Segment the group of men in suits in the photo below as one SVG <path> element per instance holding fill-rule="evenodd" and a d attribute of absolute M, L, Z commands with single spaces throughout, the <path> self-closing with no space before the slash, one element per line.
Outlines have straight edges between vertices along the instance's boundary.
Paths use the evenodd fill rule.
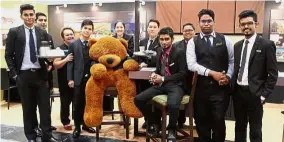
<path fill-rule="evenodd" d="M 168 111 L 169 115 L 168 136 L 168 141 L 176 141 L 176 130 L 179 113 L 179 107 L 182 97 L 185 93 L 183 88 L 186 84 L 184 80 L 188 74 L 188 71 L 197 72 L 198 76 L 194 102 L 194 116 L 197 130 L 200 141 L 205 142 L 224 142 L 226 136 L 225 115 L 229 102 L 229 94 L 232 94 L 234 105 L 234 110 L 236 119 L 235 132 L 235 142 L 246 142 L 247 124 L 250 123 L 250 140 L 253 142 L 262 142 L 262 128 L 263 106 L 265 100 L 273 90 L 278 77 L 278 71 L 275 52 L 276 48 L 274 42 L 263 38 L 255 33 L 258 25 L 257 14 L 251 10 L 245 10 L 239 14 L 239 26 L 246 38 L 238 42 L 234 45 L 228 38 L 221 34 L 214 31 L 215 19 L 215 15 L 213 11 L 209 9 L 202 9 L 198 14 L 201 33 L 189 40 L 184 40 L 173 44 L 173 30 L 169 27 L 162 28 L 159 32 L 157 37 L 161 45 L 157 49 L 157 55 L 155 60 L 156 64 L 156 71 L 152 73 L 149 80 L 152 86 L 138 94 L 134 100 L 136 105 L 147 119 L 149 125 L 148 130 L 149 134 L 153 136 L 158 136 L 161 126 L 161 113 L 156 111 L 153 113 L 145 104 L 154 97 L 160 94 L 168 94 Z M 194 29 L 186 29 L 186 23 L 183 27 L 184 32 L 194 31 Z M 149 45 L 149 38 L 141 41 L 145 45 Z M 139 66 L 144 67 L 142 63 Z"/>

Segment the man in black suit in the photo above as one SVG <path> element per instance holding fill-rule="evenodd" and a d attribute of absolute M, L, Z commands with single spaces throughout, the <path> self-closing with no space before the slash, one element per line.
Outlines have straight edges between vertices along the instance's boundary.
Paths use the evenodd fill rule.
<path fill-rule="evenodd" d="M 37 120 L 36 115 L 36 108 L 38 104 L 40 115 L 40 119 L 41 123 L 40 126 L 43 132 L 42 142 L 50 141 L 54 142 L 59 141 L 53 137 L 51 133 L 51 120 L 50 107 L 49 98 L 50 100 L 49 91 L 47 85 L 47 71 L 44 59 L 38 59 L 36 55 L 38 54 L 41 41 L 48 41 L 48 36 L 45 30 L 43 30 L 38 27 L 34 26 L 35 19 L 35 13 L 34 6 L 29 4 L 25 4 L 20 6 L 21 19 L 24 21 L 24 25 L 10 29 L 8 34 L 5 54 L 5 58 L 12 77 L 16 82 L 21 99 L 23 111 L 24 124 L 24 128 L 25 134 L 29 142 L 36 141 L 36 133 L 34 130 L 37 126 L 35 125 Z"/>
<path fill-rule="evenodd" d="M 139 46 L 144 46 L 145 51 L 146 50 L 149 50 L 157 52 L 157 50 L 160 46 L 160 44 L 158 36 L 159 28 L 160 24 L 158 20 L 152 19 L 148 22 L 147 33 L 148 31 L 148 37 L 145 38 L 140 41 Z M 154 55 L 150 57 L 139 57 L 138 60 L 140 68 L 147 67 L 156 67 L 156 55 L 153 54 Z M 148 80 L 136 80 L 137 86 L 138 86 L 137 88 L 138 94 L 147 89 L 151 87 L 151 85 Z M 146 129 L 146 122 L 147 118 L 145 116 L 144 118 L 145 122 L 142 125 L 142 129 Z M 149 109 L 153 106 L 150 104 L 148 104 Z"/>
<path fill-rule="evenodd" d="M 90 133 L 95 133 L 94 129 L 86 126 L 83 119 L 85 107 L 85 87 L 90 75 L 91 60 L 89 56 L 89 50 L 90 48 L 88 44 L 88 41 L 92 33 L 94 28 L 92 20 L 86 19 L 81 23 L 81 34 L 80 38 L 70 43 L 69 47 L 68 54 L 73 54 L 73 60 L 67 63 L 67 75 L 68 85 L 70 88 L 74 88 L 74 101 L 73 99 L 74 107 L 74 111 L 73 109 L 74 115 L 74 120 L 75 128 L 73 132 L 73 137 L 77 139 L 80 135 L 81 129 L 81 125 L 83 125 L 82 129 Z"/>
<path fill-rule="evenodd" d="M 47 17 L 44 13 L 40 12 L 37 12 L 36 14 L 35 21 L 35 25 L 39 27 L 44 30 L 46 30 L 47 26 Z M 48 76 L 48 82 L 50 91 L 53 91 L 53 72 L 52 74 L 53 69 L 54 69 L 52 64 L 54 63 L 52 62 L 47 60 L 46 62 L 47 66 Z M 53 40 L 51 35 L 47 33 L 48 35 L 48 41 L 50 45 L 51 48 L 54 49 L 54 45 Z M 35 129 L 36 133 L 37 131 L 37 136 L 41 136 L 42 134 L 42 133 L 39 127 L 37 127 Z M 56 127 L 52 126 L 51 127 L 52 130 L 56 130 Z M 38 121 L 35 122 L 37 122 L 36 125 L 38 126 Z"/>
<path fill-rule="evenodd" d="M 254 11 L 250 10 L 244 10 L 239 15 L 239 25 L 241 29 L 245 36 L 245 39 L 238 42 L 234 45 L 234 55 L 235 59 L 234 74 L 232 84 L 235 90 L 233 96 L 234 111 L 236 120 L 235 127 L 235 142 L 246 142 L 247 126 L 248 122 L 250 126 L 250 142 L 262 142 L 262 128 L 263 106 L 265 100 L 271 93 L 277 81 L 278 75 L 278 71 L 275 50 L 275 45 L 272 41 L 265 39 L 260 36 L 256 34 L 256 29 L 258 25 L 257 19 L 257 15 Z"/>
<path fill-rule="evenodd" d="M 168 94 L 168 101 L 167 101 L 169 117 L 169 122 L 168 129 L 169 131 L 168 140 L 176 141 L 176 125 L 179 113 L 179 109 L 182 98 L 184 94 L 183 87 L 183 81 L 187 71 L 186 65 L 185 52 L 179 48 L 175 48 L 172 46 L 173 38 L 174 33 L 172 29 L 167 26 L 159 31 L 159 37 L 158 37 L 162 47 L 162 49 L 158 50 L 157 54 L 156 67 L 156 71 L 150 75 L 150 81 L 152 82 L 153 86 L 144 91 L 135 97 L 134 101 L 139 110 L 143 113 L 143 115 L 147 117 L 149 126 L 149 133 L 155 137 L 159 133 L 161 121 L 161 113 L 157 108 L 154 113 L 150 111 L 152 110 L 147 110 L 146 103 L 154 97 L 161 94 Z"/>
<path fill-rule="evenodd" d="M 183 52 L 186 52 L 187 46 L 188 41 L 195 36 L 195 28 L 193 24 L 191 23 L 185 23 L 183 26 L 183 37 L 184 39 L 180 41 L 174 43 L 173 46 L 181 49 L 185 51 Z M 189 71 L 188 70 L 184 85 L 184 90 L 186 94 L 190 94 L 190 90 L 192 85 L 193 72 Z M 185 116 L 186 110 L 180 110 L 179 115 L 178 122 L 178 126 L 179 128 L 183 128 L 183 124 L 185 123 L 186 119 L 186 114 Z"/>
<path fill-rule="evenodd" d="M 198 13 L 199 21 L 199 26 L 201 30 L 200 34 L 190 40 L 187 45 L 186 54 L 188 69 L 192 71 L 197 71 L 199 75 L 196 87 L 194 102 L 194 116 L 199 139 L 202 142 L 208 142 L 212 141 L 217 142 L 224 142 L 226 137 L 225 116 L 226 111 L 228 107 L 229 102 L 229 98 L 228 94 L 230 90 L 228 83 L 233 74 L 234 64 L 234 59 L 233 46 L 231 42 L 228 38 L 221 34 L 214 31 L 215 20 L 215 15 L 213 11 L 209 9 L 203 9 Z"/>

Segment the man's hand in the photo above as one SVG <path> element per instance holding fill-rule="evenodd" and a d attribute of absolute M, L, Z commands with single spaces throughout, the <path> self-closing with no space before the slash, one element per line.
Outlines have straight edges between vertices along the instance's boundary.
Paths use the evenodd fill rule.
<path fill-rule="evenodd" d="M 153 83 L 155 84 L 159 84 L 163 82 L 162 80 L 162 76 L 161 76 L 158 74 L 156 74 L 156 78 L 153 79 Z"/>
<path fill-rule="evenodd" d="M 265 102 L 265 97 L 261 96 L 260 95 L 261 104 L 264 104 Z"/>
<path fill-rule="evenodd" d="M 51 71 L 52 67 L 52 65 L 48 65 L 47 70 L 49 73 Z"/>
<path fill-rule="evenodd" d="M 68 85 L 70 88 L 74 88 L 74 81 L 73 80 L 69 80 Z"/>
<path fill-rule="evenodd" d="M 225 74 L 225 71 L 222 72 L 221 80 L 219 81 L 219 85 L 223 86 L 221 85 L 227 85 L 230 81 L 230 77 Z"/>
<path fill-rule="evenodd" d="M 217 72 L 212 70 L 209 72 L 209 75 L 213 77 L 215 81 L 216 80 L 218 83 L 220 81 L 223 75 L 221 72 Z"/>
<path fill-rule="evenodd" d="M 71 52 L 70 54 L 67 55 L 64 60 L 66 62 L 72 61 L 73 60 L 73 56 Z"/>
<path fill-rule="evenodd" d="M 147 67 L 148 65 L 146 63 L 142 62 L 139 66 L 139 68 Z"/>

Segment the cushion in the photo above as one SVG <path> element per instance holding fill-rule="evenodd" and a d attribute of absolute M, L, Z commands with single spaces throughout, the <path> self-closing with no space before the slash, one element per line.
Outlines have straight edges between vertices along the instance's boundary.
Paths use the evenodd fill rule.
<path fill-rule="evenodd" d="M 164 95 L 160 95 L 153 97 L 152 101 L 159 104 L 163 106 L 167 106 L 167 95 L 163 94 Z M 181 105 L 184 105 L 189 103 L 190 96 L 186 94 L 183 96 L 182 102 L 181 100 Z"/>

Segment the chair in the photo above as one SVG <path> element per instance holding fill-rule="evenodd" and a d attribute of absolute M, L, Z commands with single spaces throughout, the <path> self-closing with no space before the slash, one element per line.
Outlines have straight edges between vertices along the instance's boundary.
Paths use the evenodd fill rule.
<path fill-rule="evenodd" d="M 115 124 L 120 125 L 124 125 L 124 127 L 126 130 L 126 139 L 129 139 L 129 117 L 125 115 L 124 115 L 122 111 L 104 111 L 104 114 L 112 114 L 112 120 L 114 119 L 114 114 L 120 114 L 122 115 L 122 119 L 124 120 L 121 121 L 104 121 L 100 124 L 103 125 L 111 125 Z M 116 87 L 110 86 L 112 87 L 108 87 L 105 91 L 104 94 L 108 94 L 114 97 L 117 96 L 118 93 Z M 102 126 L 98 126 L 97 128 L 96 126 L 96 139 L 99 140 L 99 131 L 101 127 Z M 121 110 L 120 107 L 120 103 L 118 103 L 119 107 L 119 110 Z"/>
<path fill-rule="evenodd" d="M 8 98 L 7 96 L 8 100 L 7 98 L 8 106 L 8 111 L 10 107 L 10 101 L 11 89 L 15 88 L 17 87 L 15 81 L 11 80 L 9 77 L 10 72 L 9 70 L 5 68 L 1 68 L 1 90 L 8 90 Z"/>
<path fill-rule="evenodd" d="M 187 106 L 189 110 L 189 120 L 190 132 L 189 134 L 183 130 L 178 128 L 177 127 L 177 132 L 181 133 L 184 136 L 181 138 L 188 139 L 189 137 L 189 141 L 193 142 L 194 141 L 193 132 L 194 127 L 193 124 L 193 102 L 197 79 L 198 74 L 195 71 L 193 78 L 192 85 L 193 83 L 191 91 L 190 96 L 186 94 L 183 97 L 180 107 L 180 109 L 185 109 Z M 157 96 L 152 99 L 152 104 L 153 108 L 156 108 L 161 109 L 162 113 L 162 135 L 161 140 L 162 142 L 166 142 L 166 131 L 167 113 L 167 95 L 164 95 L 162 94 Z M 150 139 L 156 142 L 158 142 L 158 139 L 155 138 L 150 136 L 148 133 L 148 128 L 146 130 L 146 142 L 149 142 L 150 140 Z M 146 126 L 148 127 L 148 125 Z"/>

